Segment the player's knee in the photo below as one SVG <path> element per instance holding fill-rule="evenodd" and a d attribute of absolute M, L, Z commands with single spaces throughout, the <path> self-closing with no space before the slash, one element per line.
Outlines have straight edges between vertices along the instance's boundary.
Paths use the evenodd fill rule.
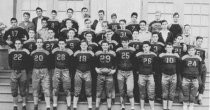
<path fill-rule="evenodd" d="M 92 95 L 92 94 L 91 90 L 87 90 L 89 91 L 86 91 L 86 95 L 87 97 L 91 97 Z"/>
<path fill-rule="evenodd" d="M 107 98 L 112 98 L 112 93 L 107 93 Z"/>
<path fill-rule="evenodd" d="M 129 98 L 133 98 L 133 91 L 131 90 L 127 90 L 127 94 Z"/>
<path fill-rule="evenodd" d="M 120 90 L 119 93 L 120 91 L 120 96 L 122 97 L 126 96 L 125 95 L 124 91 Z"/>
<path fill-rule="evenodd" d="M 143 100 L 145 99 L 146 95 L 147 94 L 140 94 L 140 99 Z"/>
<path fill-rule="evenodd" d="M 64 90 L 66 96 L 70 96 L 71 95 L 70 90 Z"/>
<path fill-rule="evenodd" d="M 168 99 L 168 94 L 167 94 L 163 92 L 162 96 L 163 100 L 168 100 L 169 98 Z"/>
<path fill-rule="evenodd" d="M 74 95 L 75 97 L 79 97 L 80 93 L 80 92 L 75 89 Z"/>
<path fill-rule="evenodd" d="M 17 97 L 18 96 L 18 92 L 16 91 L 12 91 L 12 95 L 13 97 Z"/>
<path fill-rule="evenodd" d="M 97 92 L 96 95 L 97 98 L 101 98 L 102 94 L 102 93 Z"/>
<path fill-rule="evenodd" d="M 44 93 L 45 97 L 50 97 L 50 91 L 49 90 L 45 90 Z"/>
<path fill-rule="evenodd" d="M 58 96 L 58 89 L 53 89 L 53 96 Z"/>

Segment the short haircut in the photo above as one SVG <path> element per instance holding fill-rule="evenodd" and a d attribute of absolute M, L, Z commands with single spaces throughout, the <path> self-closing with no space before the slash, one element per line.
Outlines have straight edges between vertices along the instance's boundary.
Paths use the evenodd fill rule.
<path fill-rule="evenodd" d="M 64 41 L 62 42 L 66 43 L 66 40 L 64 39 L 59 39 L 58 43 L 59 42 L 60 42 Z"/>
<path fill-rule="evenodd" d="M 85 36 L 88 34 L 91 34 L 89 35 L 93 36 L 91 32 L 87 32 L 86 31 Z"/>
<path fill-rule="evenodd" d="M 177 14 L 179 18 L 179 13 L 177 12 L 176 11 L 173 15 L 174 18 Z"/>
<path fill-rule="evenodd" d="M 51 13 L 53 13 L 57 14 L 57 11 L 56 10 L 52 10 Z"/>
<path fill-rule="evenodd" d="M 134 29 L 133 32 L 138 32 L 139 34 L 139 30 L 138 29 Z"/>
<path fill-rule="evenodd" d="M 178 34 L 177 33 L 176 38 L 179 36 L 181 36 L 183 38 L 182 34 Z"/>
<path fill-rule="evenodd" d="M 68 8 L 67 11 L 68 14 L 68 11 L 72 11 L 73 14 L 74 10 L 72 8 Z"/>
<path fill-rule="evenodd" d="M 84 24 L 86 21 L 90 21 L 91 23 L 91 19 L 88 18 L 84 20 Z"/>
<path fill-rule="evenodd" d="M 47 23 L 48 19 L 46 18 L 42 18 L 41 22 L 42 21 L 46 21 Z"/>
<path fill-rule="evenodd" d="M 20 41 L 21 44 L 23 44 L 23 41 L 20 39 L 15 39 L 15 43 L 18 41 Z"/>
<path fill-rule="evenodd" d="M 187 26 L 191 27 L 190 26 L 189 24 L 185 24 L 184 27 L 185 28 Z"/>
<path fill-rule="evenodd" d="M 202 39 L 203 41 L 203 37 L 199 36 L 197 36 L 196 38 L 196 42 L 198 39 Z"/>
<path fill-rule="evenodd" d="M 98 13 L 102 13 L 105 14 L 104 10 L 99 10 Z"/>
<path fill-rule="evenodd" d="M 36 34 L 36 32 L 33 28 L 29 28 L 28 33 L 30 31 L 34 31 Z"/>
<path fill-rule="evenodd" d="M 102 24 L 105 23 L 108 25 L 110 23 L 107 21 L 102 21 Z"/>
<path fill-rule="evenodd" d="M 111 18 L 114 17 L 116 17 L 117 19 L 117 17 L 116 13 L 112 13 L 114 14 L 111 14 Z"/>
<path fill-rule="evenodd" d="M 151 46 L 151 43 L 148 41 L 144 41 L 143 44 L 144 45 L 145 44 L 149 44 L 147 45 Z"/>
<path fill-rule="evenodd" d="M 165 47 L 168 46 L 172 46 L 174 45 L 170 42 L 169 42 L 167 43 L 166 43 Z"/>
<path fill-rule="evenodd" d="M 146 26 L 147 22 L 144 20 L 142 20 L 138 23 L 140 24 L 141 23 L 145 23 Z"/>
<path fill-rule="evenodd" d="M 88 44 L 87 40 L 83 39 L 80 43 L 80 44 L 84 43 Z"/>
<path fill-rule="evenodd" d="M 195 46 L 193 45 L 189 45 L 188 48 L 188 50 L 193 49 L 195 49 Z"/>
<path fill-rule="evenodd" d="M 77 32 L 75 28 L 70 28 L 68 32 L 70 31 L 74 31 L 75 34 Z"/>
<path fill-rule="evenodd" d="M 152 32 L 152 35 L 156 34 L 159 35 L 159 32 Z"/>
<path fill-rule="evenodd" d="M 40 37 L 36 39 L 36 43 L 39 39 L 43 40 L 41 41 L 44 42 L 43 38 Z"/>
<path fill-rule="evenodd" d="M 41 13 L 43 11 L 42 8 L 38 7 L 37 6 L 36 11 L 39 10 L 41 10 Z"/>
<path fill-rule="evenodd" d="M 162 24 L 165 22 L 169 23 L 166 21 L 168 20 L 162 20 L 161 23 Z"/>
<path fill-rule="evenodd" d="M 80 10 L 82 11 L 86 9 L 88 10 L 88 8 L 86 7 L 84 7 Z"/>
<path fill-rule="evenodd" d="M 10 22 L 12 21 L 16 21 L 17 23 L 17 19 L 16 18 L 12 18 L 11 17 Z"/>
<path fill-rule="evenodd" d="M 24 12 L 23 15 L 28 15 L 30 18 L 30 13 L 28 12 Z"/>
<path fill-rule="evenodd" d="M 135 12 L 134 11 L 131 15 L 131 17 L 134 16 L 138 17 L 138 14 Z"/>
<path fill-rule="evenodd" d="M 52 28 L 48 28 L 48 31 L 51 30 L 55 33 L 55 30 Z"/>
<path fill-rule="evenodd" d="M 126 36 L 124 37 L 122 37 L 121 40 L 124 41 L 128 42 L 129 40 L 130 39 Z"/>
<path fill-rule="evenodd" d="M 126 23 L 126 20 L 125 19 L 121 19 L 120 21 L 119 19 L 119 22 L 123 22 Z"/>
<path fill-rule="evenodd" d="M 106 40 L 103 40 L 101 43 L 102 46 L 104 43 L 109 44 Z"/>

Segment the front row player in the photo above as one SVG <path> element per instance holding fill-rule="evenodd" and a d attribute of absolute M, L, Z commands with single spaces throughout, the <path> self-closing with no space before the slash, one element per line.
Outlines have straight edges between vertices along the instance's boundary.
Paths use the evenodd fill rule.
<path fill-rule="evenodd" d="M 49 53 L 48 51 L 43 49 L 43 39 L 37 39 L 36 42 L 37 49 L 32 52 L 31 54 L 33 65 L 32 82 L 33 93 L 34 101 L 34 110 L 38 110 L 38 98 L 40 90 L 38 89 L 42 88 L 39 86 L 42 86 L 44 92 L 46 105 L 47 110 L 50 110 L 50 79 L 48 69 L 50 62 L 49 57 Z"/>
<path fill-rule="evenodd" d="M 10 81 L 12 96 L 13 96 L 14 106 L 13 110 L 18 110 L 18 88 L 20 92 L 20 96 L 22 97 L 22 110 L 26 110 L 26 83 L 27 83 L 26 71 L 29 61 L 29 51 L 25 49 L 22 48 L 23 44 L 21 41 L 22 40 L 15 40 L 15 49 L 13 49 L 9 50 L 9 65 L 12 70 L 12 73 L 10 79 L 11 79 L 11 83 Z"/>
<path fill-rule="evenodd" d="M 148 95 L 150 107 L 151 107 L 151 110 L 155 110 L 154 106 L 155 90 L 155 84 L 153 75 L 154 75 L 155 70 L 154 66 L 156 65 L 157 57 L 157 55 L 153 52 L 150 51 L 151 45 L 148 41 L 144 41 L 143 44 L 143 52 L 139 52 L 136 54 L 137 60 L 136 64 L 137 74 L 139 74 L 139 78 L 138 82 L 140 94 L 140 102 L 141 110 L 145 110 L 144 107 L 144 103 L 145 103 L 144 99 L 146 98 L 146 95 Z"/>
<path fill-rule="evenodd" d="M 67 110 L 70 110 L 71 104 L 71 97 L 70 93 L 71 85 L 71 80 L 69 70 L 70 66 L 71 67 L 73 51 L 67 48 L 65 48 L 66 46 L 66 41 L 64 40 L 59 40 L 58 45 L 59 47 L 54 49 L 52 52 L 55 68 L 53 76 L 53 110 L 57 110 L 57 101 L 59 89 L 59 81 L 62 81 L 63 86 L 66 96 L 67 106 Z"/>
<path fill-rule="evenodd" d="M 108 42 L 104 41 L 103 40 L 101 44 L 102 46 L 102 50 L 97 52 L 96 53 L 95 55 L 97 59 L 96 59 L 97 61 L 95 69 L 98 74 L 97 79 L 97 87 L 96 104 L 96 110 L 99 110 L 99 106 L 101 97 L 102 96 L 102 92 L 105 88 L 106 91 L 107 99 L 108 110 L 111 110 L 111 98 L 113 86 L 113 75 L 116 71 L 116 66 L 115 61 L 116 53 L 113 51 L 109 50 L 109 46 Z"/>

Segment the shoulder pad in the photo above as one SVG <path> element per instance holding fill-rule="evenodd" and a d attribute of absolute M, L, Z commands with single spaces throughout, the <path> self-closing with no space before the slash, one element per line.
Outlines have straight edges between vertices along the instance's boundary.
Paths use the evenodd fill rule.
<path fill-rule="evenodd" d="M 93 57 L 94 55 L 94 53 L 92 51 L 88 51 L 88 53 L 90 53 Z"/>
<path fill-rule="evenodd" d="M 71 56 L 73 53 L 74 52 L 70 49 L 66 49 L 67 53 Z"/>
<path fill-rule="evenodd" d="M 163 46 L 165 45 L 161 42 L 158 42 L 159 45 Z"/>
<path fill-rule="evenodd" d="M 189 55 L 184 55 L 182 58 L 182 60 L 186 60 L 184 59 L 189 58 Z"/>
<path fill-rule="evenodd" d="M 97 46 L 98 46 L 98 44 L 94 42 L 91 44 L 93 44 Z"/>
<path fill-rule="evenodd" d="M 52 53 L 54 53 L 59 50 L 58 47 L 54 49 L 53 48 Z"/>
<path fill-rule="evenodd" d="M 156 56 L 158 55 L 153 52 L 149 53 Z"/>
<path fill-rule="evenodd" d="M 78 51 L 77 51 L 74 53 L 74 57 L 81 52 L 80 51 L 79 49 Z"/>
<path fill-rule="evenodd" d="M 143 52 L 139 52 L 136 54 L 136 58 L 137 57 L 143 54 Z"/>
<path fill-rule="evenodd" d="M 159 54 L 159 57 L 163 57 L 165 54 L 166 53 L 163 53 Z"/>
<path fill-rule="evenodd" d="M 123 49 L 124 48 L 121 47 L 117 48 L 116 52 L 117 52 Z"/>
<path fill-rule="evenodd" d="M 115 56 L 116 56 L 116 53 L 114 51 L 110 50 L 109 53 Z"/>
<path fill-rule="evenodd" d="M 111 43 L 114 43 L 115 45 L 119 45 L 118 44 L 115 40 L 111 40 Z"/>
<path fill-rule="evenodd" d="M 16 50 L 14 49 L 9 49 L 8 53 L 10 54 L 12 52 Z"/>
<path fill-rule="evenodd" d="M 101 51 L 97 51 L 95 54 L 95 56 L 97 56 L 101 54 L 103 52 Z"/>
<path fill-rule="evenodd" d="M 80 41 L 80 39 L 78 38 L 73 38 L 76 40 Z"/>
<path fill-rule="evenodd" d="M 200 60 L 198 61 L 202 61 L 202 58 L 200 56 L 196 55 L 196 59 L 197 58 Z"/>
<path fill-rule="evenodd" d="M 26 49 L 23 49 L 24 53 L 25 51 L 29 56 L 30 52 Z"/>
<path fill-rule="evenodd" d="M 130 50 L 134 51 L 137 50 L 133 47 L 129 47 Z"/>
<path fill-rule="evenodd" d="M 180 57 L 178 53 L 174 53 L 174 54 L 178 59 Z"/>

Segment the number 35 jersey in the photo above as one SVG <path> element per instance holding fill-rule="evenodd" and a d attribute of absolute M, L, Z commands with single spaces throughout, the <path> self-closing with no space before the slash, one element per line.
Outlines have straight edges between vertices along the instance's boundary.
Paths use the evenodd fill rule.
<path fill-rule="evenodd" d="M 153 73 L 155 70 L 155 63 L 157 59 L 157 55 L 153 52 L 146 53 L 140 52 L 136 54 L 137 60 L 137 64 L 136 66 L 138 67 L 136 67 L 139 73 L 139 74 L 148 75 L 153 74 Z"/>
<path fill-rule="evenodd" d="M 159 55 L 160 61 L 160 65 L 161 69 L 160 67 L 162 73 L 169 75 L 172 75 L 177 73 L 177 65 L 179 61 L 179 55 L 176 53 L 162 53 Z"/>
<path fill-rule="evenodd" d="M 116 53 L 114 51 L 108 50 L 110 51 L 99 51 L 95 53 L 95 54 L 97 61 L 96 67 L 101 68 L 106 68 L 113 69 L 117 66 L 115 65 L 116 63 L 115 59 L 116 57 Z"/>
<path fill-rule="evenodd" d="M 32 59 L 33 63 L 33 68 L 39 69 L 44 68 L 48 68 L 49 62 L 50 64 L 49 59 L 49 52 L 46 50 L 42 49 L 38 49 L 34 51 L 31 53 L 31 56 L 33 60 Z"/>
<path fill-rule="evenodd" d="M 30 54 L 28 50 L 24 49 L 20 50 L 11 49 L 9 52 L 9 65 L 11 69 L 16 70 L 20 70 L 28 68 L 29 58 L 29 54 Z"/>

